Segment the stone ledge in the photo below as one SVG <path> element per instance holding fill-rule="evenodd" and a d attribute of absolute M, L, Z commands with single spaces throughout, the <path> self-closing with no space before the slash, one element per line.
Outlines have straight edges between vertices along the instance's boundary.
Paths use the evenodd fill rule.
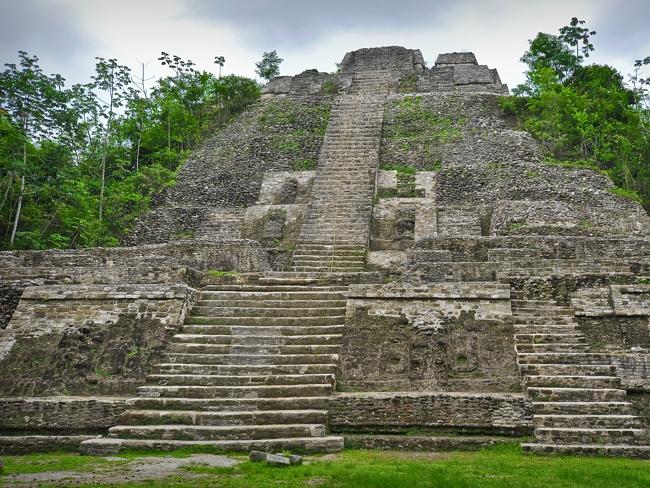
<path fill-rule="evenodd" d="M 429 451 L 477 450 L 489 446 L 500 444 L 510 444 L 519 442 L 518 438 L 478 436 L 433 436 L 381 435 L 348 434 L 344 436 L 344 447 L 349 448 L 394 450 Z"/>
<path fill-rule="evenodd" d="M 166 285 L 158 284 L 136 284 L 132 285 L 48 285 L 25 288 L 21 300 L 103 300 L 110 299 L 114 300 L 151 299 L 161 300 L 166 299 L 184 299 L 197 291 L 192 288 L 183 284 Z"/>
<path fill-rule="evenodd" d="M 50 397 L 0 397 L 0 430 L 6 433 L 10 432 L 15 433 L 22 431 L 34 433 L 51 434 L 59 432 L 82 434 L 95 434 L 106 430 L 116 423 L 118 417 L 127 407 L 128 397 L 86 396 L 54 396 Z"/>
<path fill-rule="evenodd" d="M 532 404 L 523 394 L 500 393 L 426 392 L 360 392 L 358 393 L 340 393 L 331 397 L 329 411 L 329 426 L 335 432 L 378 433 L 403 433 L 413 429 L 459 430 L 466 432 L 481 432 L 513 434 L 526 434 L 532 431 Z"/>
<path fill-rule="evenodd" d="M 24 454 L 38 452 L 66 450 L 64 451 L 78 451 L 81 442 L 89 440 L 94 436 L 72 435 L 74 436 L 50 436 L 30 435 L 28 436 L 0 436 L 0 454 L 6 455 L 13 454 Z"/>
<path fill-rule="evenodd" d="M 406 283 L 392 283 L 380 285 L 351 285 L 348 298 L 400 298 L 447 299 L 473 299 L 510 300 L 510 286 L 506 284 L 487 282 L 472 282 L 470 283 L 435 283 L 423 285 L 417 285 Z"/>

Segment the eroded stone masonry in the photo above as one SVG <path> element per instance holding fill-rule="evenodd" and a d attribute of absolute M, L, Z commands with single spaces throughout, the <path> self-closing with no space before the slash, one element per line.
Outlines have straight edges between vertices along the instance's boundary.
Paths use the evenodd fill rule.
<path fill-rule="evenodd" d="M 345 445 L 418 449 L 470 448 L 497 442 L 521 442 L 527 452 L 650 456 L 650 218 L 638 204 L 614 194 L 612 181 L 594 171 L 545 165 L 543 148 L 500 112 L 498 98 L 509 94 L 495 70 L 478 64 L 472 53 L 444 53 L 428 68 L 420 51 L 386 46 L 347 53 L 337 73 L 307 72 L 270 81 L 261 100 L 195 152 L 180 173 L 177 185 L 163 193 L 120 248 L 0 253 L 0 452 L 24 452 L 64 447 L 90 453 L 114 453 L 126 448 L 171 448 L 205 444 L 224 449 L 336 451 Z"/>

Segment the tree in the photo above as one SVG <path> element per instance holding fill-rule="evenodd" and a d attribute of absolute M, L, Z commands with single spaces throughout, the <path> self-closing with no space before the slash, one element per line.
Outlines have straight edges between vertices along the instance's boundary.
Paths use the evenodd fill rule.
<path fill-rule="evenodd" d="M 216 56 L 213 62 L 219 66 L 219 76 L 218 74 L 219 80 L 221 77 L 221 70 L 225 63 L 225 57 L 223 56 Z"/>
<path fill-rule="evenodd" d="M 579 60 L 566 45 L 560 37 L 553 35 L 540 32 L 533 40 L 529 41 L 529 48 L 524 54 L 520 60 L 528 66 L 529 73 L 535 70 L 546 67 L 552 69 L 556 74 L 560 80 L 566 79 L 576 68 L 580 64 Z"/>
<path fill-rule="evenodd" d="M 596 35 L 596 31 L 591 30 L 580 26 L 585 24 L 585 20 L 580 20 L 576 17 L 573 17 L 568 26 L 564 26 L 559 29 L 560 34 L 559 38 L 564 42 L 571 46 L 574 46 L 576 51 L 575 55 L 579 63 L 585 58 L 589 57 L 589 52 L 594 51 L 594 47 L 590 41 L 590 37 Z M 580 51 L 582 51 L 582 56 L 580 55 Z"/>
<path fill-rule="evenodd" d="M 636 60 L 634 73 L 630 78 L 632 86 L 627 86 L 622 75 L 615 69 L 609 66 L 595 64 L 584 66 L 582 62 L 594 48 L 588 38 L 596 33 L 580 26 L 585 23 L 574 17 L 570 25 L 561 28 L 559 37 L 540 32 L 521 59 L 528 65 L 527 82 L 514 90 L 515 96 L 502 99 L 502 107 L 516 115 L 521 125 L 548 149 L 550 160 L 572 165 L 588 167 L 606 172 L 621 189 L 631 195 L 638 195 L 646 208 L 650 210 L 650 113 L 643 103 L 646 99 L 645 82 L 641 70 L 650 63 L 650 58 Z"/>
<path fill-rule="evenodd" d="M 256 72 L 263 80 L 269 81 L 280 74 L 279 66 L 284 60 L 278 56 L 276 50 L 263 53 L 262 60 L 256 63 Z"/>
<path fill-rule="evenodd" d="M 31 140 L 39 140 L 56 135 L 58 118 L 61 114 L 65 105 L 65 93 L 62 91 L 64 80 L 60 75 L 47 76 L 38 65 L 38 57 L 30 55 L 23 51 L 19 51 L 19 65 L 13 64 L 5 64 L 6 68 L 4 72 L 0 74 L 0 107 L 8 113 L 21 135 L 22 141 L 22 160 L 13 160 L 12 172 L 20 181 L 11 233 L 8 246 L 13 247 L 22 212 L 27 183 L 26 178 L 30 171 L 28 156 Z"/>
<path fill-rule="evenodd" d="M 104 131 L 101 165 L 101 181 L 99 205 L 99 220 L 101 224 L 103 219 L 104 201 L 104 196 L 106 184 L 106 167 L 108 155 L 108 149 L 112 128 L 113 119 L 115 115 L 115 110 L 121 107 L 124 103 L 128 96 L 124 89 L 131 83 L 130 70 L 128 67 L 118 64 L 117 60 L 113 58 L 107 60 L 97 56 L 96 73 L 93 77 L 93 88 L 100 90 L 106 93 L 107 99 L 101 101 L 102 110 L 101 115 L 106 121 Z"/>

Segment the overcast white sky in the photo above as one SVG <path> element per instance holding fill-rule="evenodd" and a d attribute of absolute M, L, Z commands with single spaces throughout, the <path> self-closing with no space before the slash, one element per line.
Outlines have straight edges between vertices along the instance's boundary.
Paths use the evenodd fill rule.
<path fill-rule="evenodd" d="M 219 54 L 227 58 L 224 72 L 254 77 L 254 64 L 264 51 L 276 49 L 285 60 L 281 67 L 282 74 L 295 74 L 310 68 L 331 72 L 347 51 L 365 47 L 396 45 L 420 49 L 430 66 L 439 52 L 474 51 L 480 63 L 498 69 L 502 79 L 512 87 L 523 80 L 523 67 L 518 61 L 532 38 L 540 31 L 554 33 L 573 16 L 586 20 L 587 26 L 599 32 L 594 38 L 597 53 L 590 59 L 594 62 L 611 64 L 627 75 L 634 60 L 650 55 L 650 0 L 481 0 L 316 0 L 0 0 L 0 64 L 15 61 L 18 49 L 40 56 L 44 71 L 60 73 L 71 82 L 86 82 L 92 72 L 95 56 L 112 57 L 134 68 L 142 61 L 149 63 L 148 70 L 153 74 L 163 74 L 156 60 L 161 50 L 192 59 L 202 68 L 217 72 L 211 61 Z"/>

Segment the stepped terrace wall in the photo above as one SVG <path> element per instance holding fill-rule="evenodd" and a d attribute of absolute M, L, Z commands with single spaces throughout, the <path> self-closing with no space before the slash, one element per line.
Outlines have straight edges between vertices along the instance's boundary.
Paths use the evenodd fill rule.
<path fill-rule="evenodd" d="M 182 324 L 196 293 L 193 289 L 183 285 L 58 285 L 34 287 L 25 289 L 8 327 L 0 333 L 0 396 L 27 395 L 94 394 L 111 395 L 132 393 L 142 383 L 173 334 Z"/>
<path fill-rule="evenodd" d="M 420 286 L 397 283 L 383 285 L 352 285 L 348 294 L 346 328 L 342 342 L 338 387 L 342 391 L 419 391 L 426 390 L 449 391 L 520 391 L 519 376 L 514 353 L 513 330 L 508 286 L 491 283 L 469 284 L 455 283 Z"/>
<path fill-rule="evenodd" d="M 458 432 L 481 432 L 507 434 L 520 434 L 532 432 L 532 410 L 529 400 L 522 394 L 492 393 L 433 392 L 355 392 L 353 393 L 338 393 L 330 400 L 329 427 L 335 432 L 406 434 L 414 429 L 423 430 L 452 430 Z"/>
<path fill-rule="evenodd" d="M 203 144 L 198 150 L 194 151 L 179 173 L 175 186 L 168 189 L 155 200 L 153 210 L 139 219 L 131 233 L 124 240 L 125 245 L 137 245 L 164 242 L 175 239 L 193 237 L 212 210 L 222 207 L 249 207 L 258 200 L 264 173 L 268 171 L 299 171 L 312 169 L 316 166 L 331 107 L 331 95 L 320 93 L 306 97 L 279 98 L 259 102 L 242 114 L 233 122 Z"/>

